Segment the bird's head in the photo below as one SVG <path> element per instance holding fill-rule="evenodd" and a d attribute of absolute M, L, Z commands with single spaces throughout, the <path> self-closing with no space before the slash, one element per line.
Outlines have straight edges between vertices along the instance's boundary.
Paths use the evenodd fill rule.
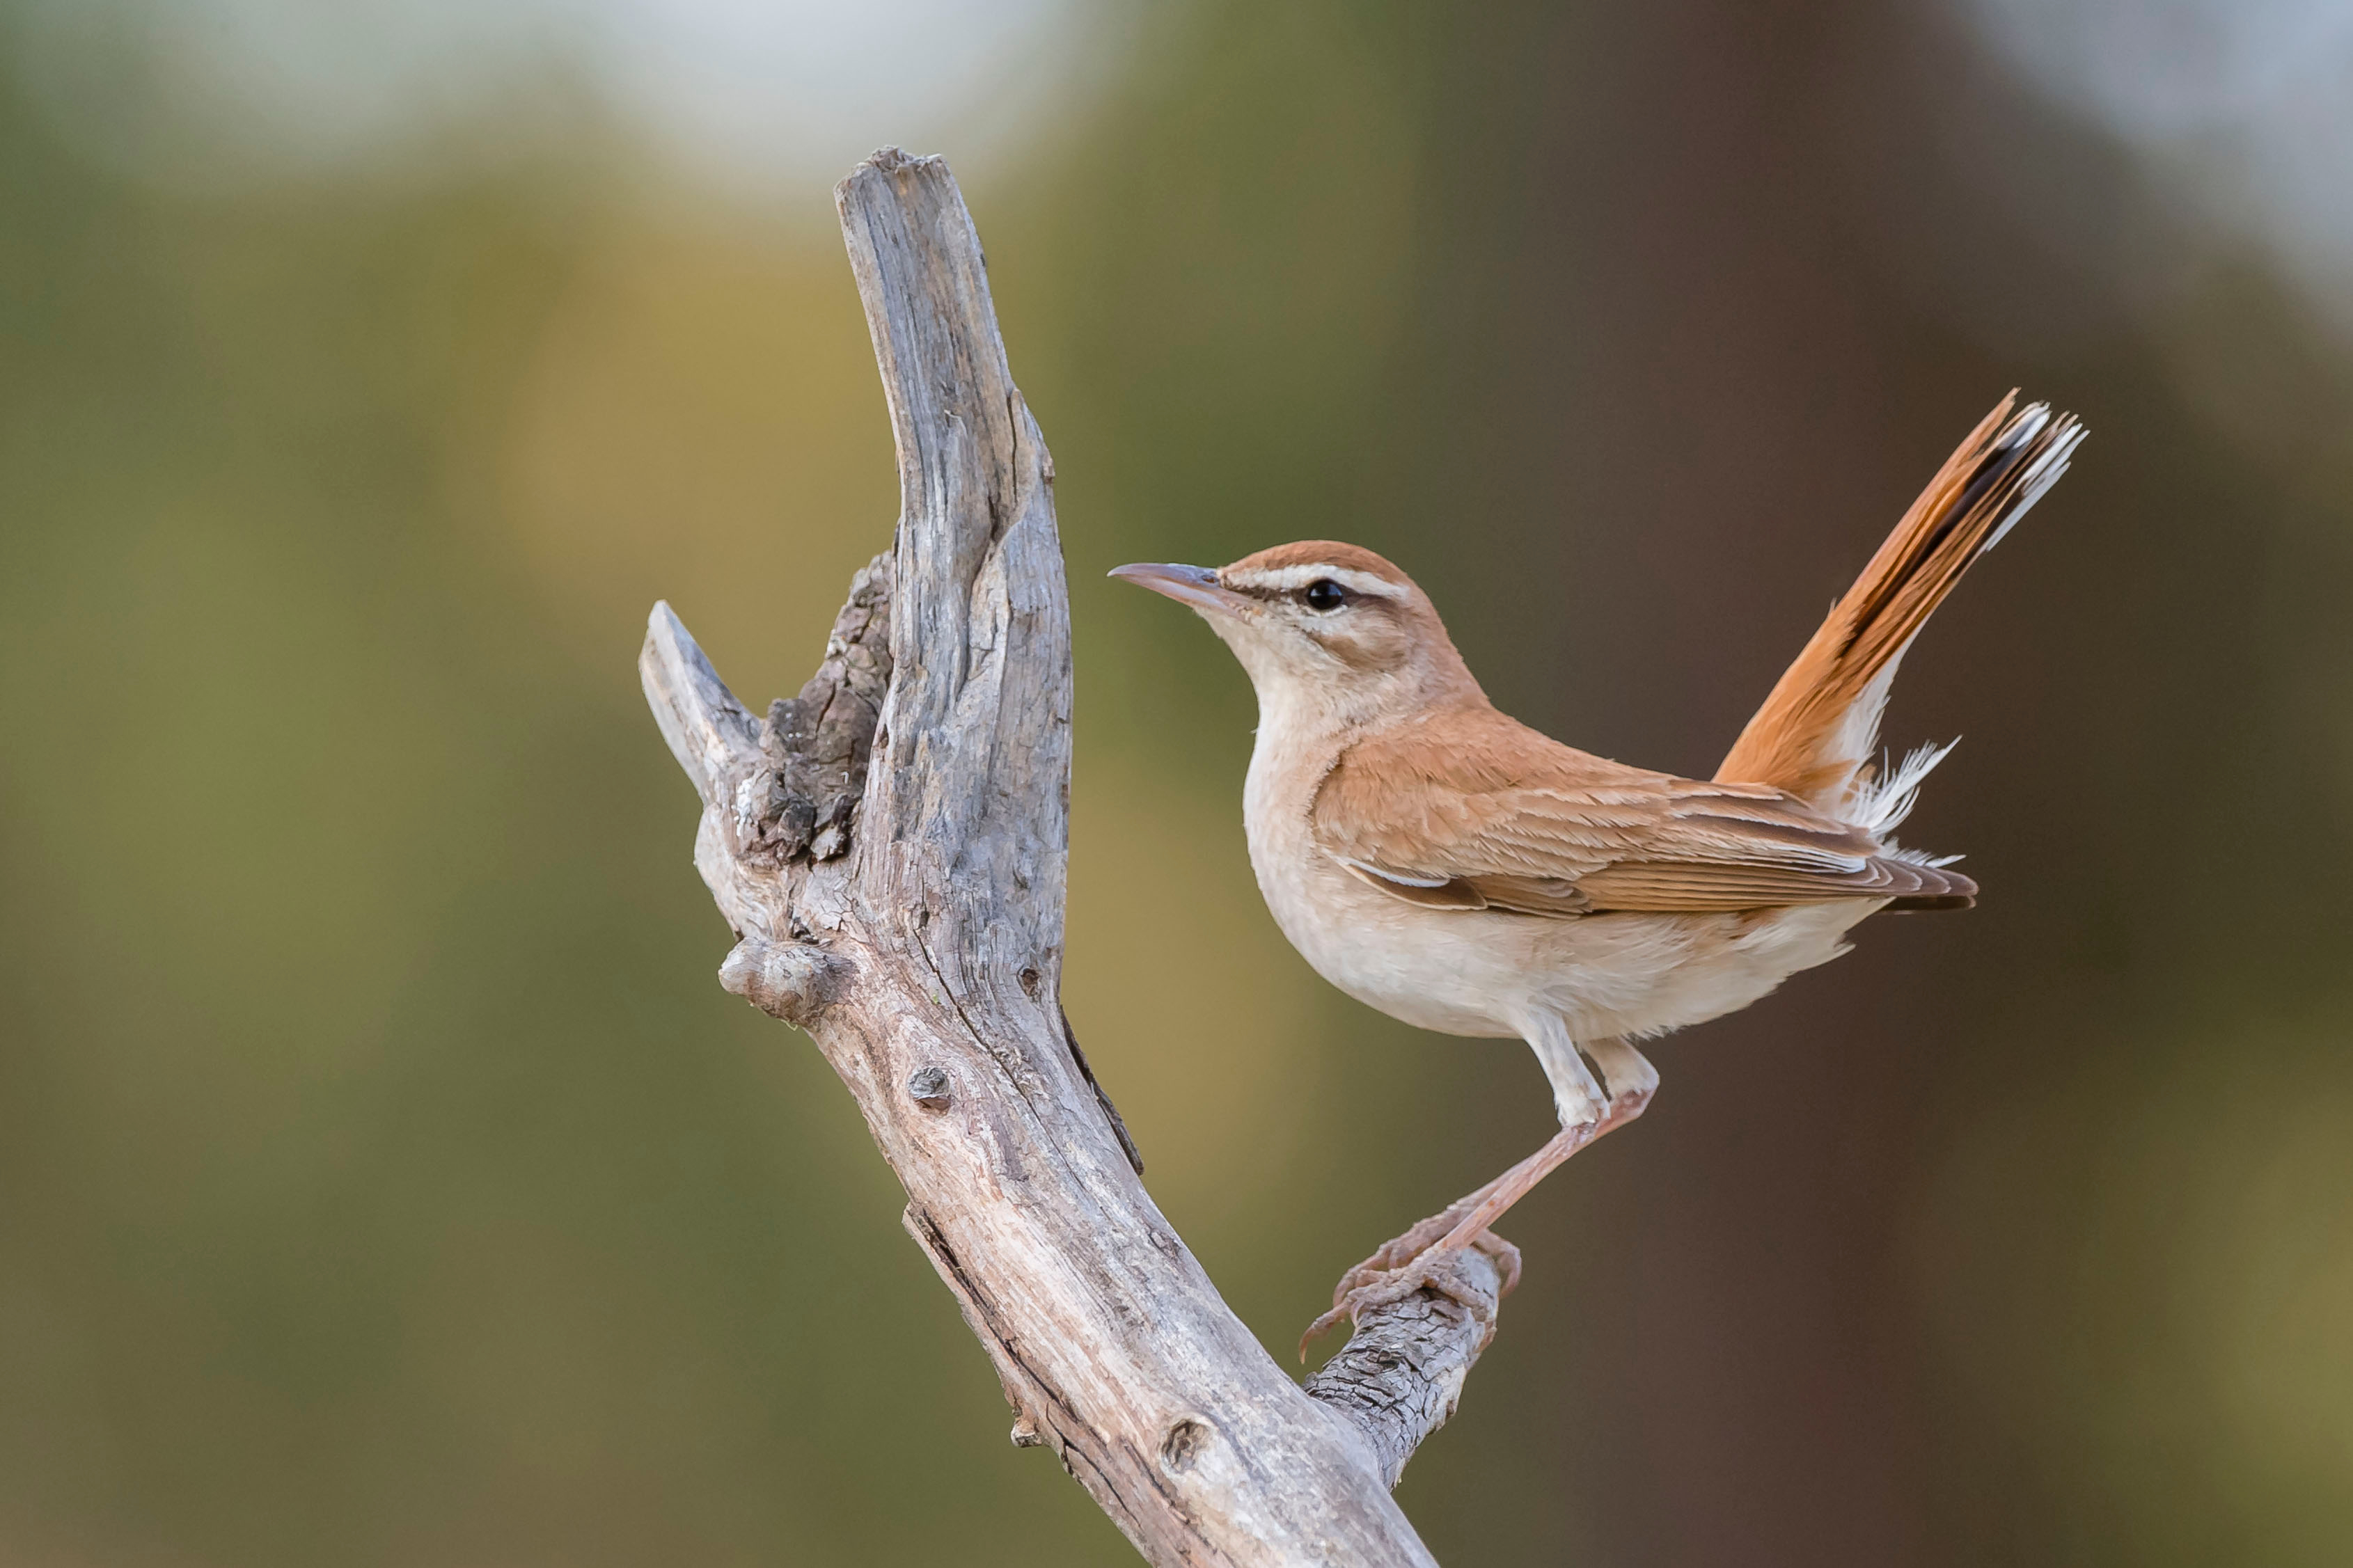
<path fill-rule="evenodd" d="M 1263 710 L 1352 726 L 1407 716 L 1431 707 L 1483 698 L 1427 596 L 1403 572 L 1378 554 L 1347 543 L 1311 541 L 1272 547 L 1219 569 L 1146 563 L 1118 567 L 1111 574 L 1185 603 L 1200 614 L 1235 653 L 1253 682 Z"/>

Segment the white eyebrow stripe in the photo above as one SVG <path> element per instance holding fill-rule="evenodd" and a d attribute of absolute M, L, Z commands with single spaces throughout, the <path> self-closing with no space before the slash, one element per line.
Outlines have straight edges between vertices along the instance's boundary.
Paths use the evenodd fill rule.
<path fill-rule="evenodd" d="M 1310 563 L 1271 570 L 1262 569 L 1229 574 L 1229 581 L 1235 585 L 1279 593 L 1295 592 L 1316 581 L 1328 579 L 1356 594 L 1401 600 L 1406 589 L 1372 573 L 1333 565 Z"/>

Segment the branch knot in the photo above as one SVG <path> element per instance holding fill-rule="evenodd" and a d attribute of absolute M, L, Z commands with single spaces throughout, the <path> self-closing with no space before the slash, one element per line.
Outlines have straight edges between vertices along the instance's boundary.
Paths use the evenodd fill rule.
<path fill-rule="evenodd" d="M 771 943 L 756 936 L 746 936 L 730 952 L 718 972 L 723 989 L 744 998 L 772 1016 L 806 1029 L 827 1006 L 839 1000 L 853 973 L 851 963 L 812 942 Z"/>

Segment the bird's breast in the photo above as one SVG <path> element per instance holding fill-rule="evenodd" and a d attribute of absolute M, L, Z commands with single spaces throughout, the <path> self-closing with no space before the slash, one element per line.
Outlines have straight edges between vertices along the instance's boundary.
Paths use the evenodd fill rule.
<path fill-rule="evenodd" d="M 1266 744 L 1262 730 L 1245 788 L 1245 826 L 1253 870 L 1267 905 L 1289 941 L 1324 978 L 1353 997 L 1414 1026 L 1456 1035 L 1501 1037 L 1516 1035 L 1525 965 L 1515 966 L 1479 934 L 1493 919 L 1476 912 L 1431 910 L 1380 892 L 1350 873 L 1314 842 L 1312 826 L 1313 802 L 1330 759 Z"/>

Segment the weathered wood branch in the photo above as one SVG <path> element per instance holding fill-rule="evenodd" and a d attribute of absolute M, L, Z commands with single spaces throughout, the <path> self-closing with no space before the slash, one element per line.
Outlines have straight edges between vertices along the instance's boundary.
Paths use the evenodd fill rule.
<path fill-rule="evenodd" d="M 1349 1345 L 1302 1390 L 1249 1334 L 1148 1196 L 1125 1131 L 1087 1067 L 1060 1008 L 1071 677 L 1067 607 L 1046 447 L 1006 366 L 976 232 L 944 163 L 883 151 L 838 187 L 837 204 L 886 389 L 897 444 L 902 509 L 892 551 L 860 573 L 816 677 L 761 721 L 734 700 L 668 605 L 655 607 L 639 669 L 657 723 L 704 802 L 695 862 L 739 941 L 720 972 L 724 986 L 808 1032 L 849 1088 L 909 1197 L 904 1218 L 990 1355 L 1016 1412 L 1015 1442 L 1049 1445 L 1150 1562 L 1162 1564 L 1426 1564 L 1432 1561 L 1387 1492 L 1417 1445 L 1450 1415 L 1464 1376 L 1492 1331 L 1493 1291 L 1476 1310 L 1428 1292 L 1366 1317 Z"/>
<path fill-rule="evenodd" d="M 1455 1268 L 1455 1277 L 1474 1299 L 1468 1304 L 1426 1288 L 1398 1302 L 1366 1311 L 1356 1324 L 1349 1342 L 1305 1382 L 1308 1395 L 1351 1417 L 1373 1445 L 1385 1484 L 1394 1488 L 1420 1443 L 1452 1417 L 1468 1373 L 1491 1339 L 1500 1299 L 1509 1287 L 1497 1258 L 1476 1250 L 1466 1252 Z"/>

